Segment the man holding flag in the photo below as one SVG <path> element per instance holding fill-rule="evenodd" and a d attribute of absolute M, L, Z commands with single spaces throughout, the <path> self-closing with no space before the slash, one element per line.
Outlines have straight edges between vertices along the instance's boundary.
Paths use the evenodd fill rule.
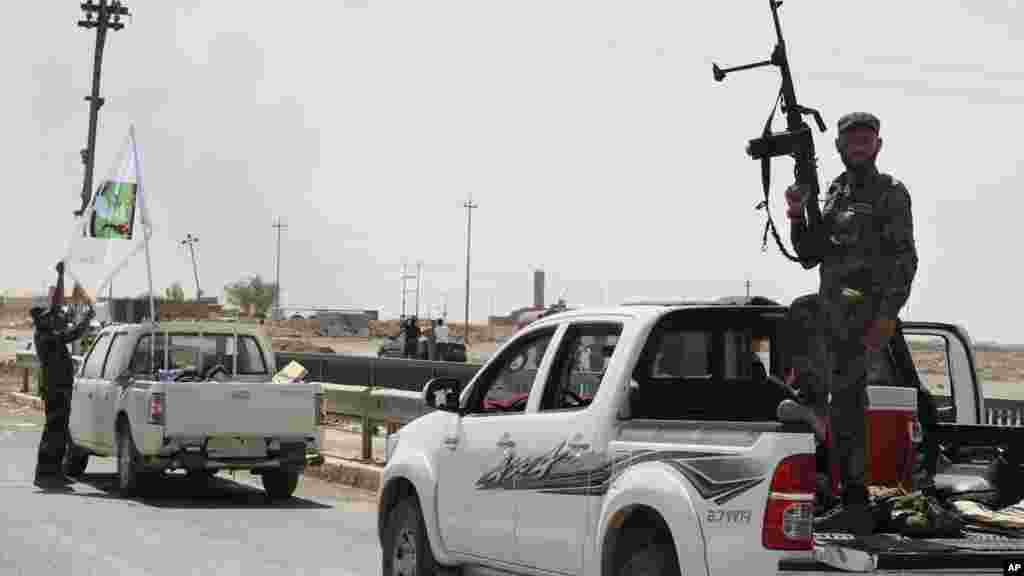
<path fill-rule="evenodd" d="M 34 325 L 34 341 L 36 354 L 40 363 L 40 379 L 45 385 L 43 397 L 46 419 L 38 451 L 34 484 L 42 489 L 62 489 L 69 483 L 62 471 L 62 464 L 67 445 L 71 395 L 74 379 L 74 367 L 68 345 L 83 336 L 95 314 L 91 303 L 79 324 L 71 325 L 64 309 L 64 262 L 59 262 L 56 268 L 58 275 L 57 285 L 50 298 L 49 307 L 34 306 L 30 312 Z M 73 302 L 87 297 L 77 282 L 74 291 Z"/>

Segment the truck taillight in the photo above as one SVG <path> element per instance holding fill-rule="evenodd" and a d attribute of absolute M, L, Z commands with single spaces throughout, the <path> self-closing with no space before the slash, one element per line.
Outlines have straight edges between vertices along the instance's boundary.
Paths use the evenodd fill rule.
<path fill-rule="evenodd" d="M 813 509 L 815 490 L 815 469 L 816 463 L 814 454 L 798 454 L 783 459 L 775 469 L 768 497 L 763 526 L 763 544 L 765 548 L 775 550 L 813 550 Z"/>
<path fill-rule="evenodd" d="M 315 395 L 315 408 L 316 412 L 315 421 L 318 426 L 322 425 L 324 421 L 324 413 L 323 409 L 324 401 L 324 396 L 321 392 Z"/>
<path fill-rule="evenodd" d="M 149 416 L 148 420 L 150 424 L 161 425 L 165 423 L 165 412 L 164 393 L 152 393 L 150 397 L 149 408 Z"/>

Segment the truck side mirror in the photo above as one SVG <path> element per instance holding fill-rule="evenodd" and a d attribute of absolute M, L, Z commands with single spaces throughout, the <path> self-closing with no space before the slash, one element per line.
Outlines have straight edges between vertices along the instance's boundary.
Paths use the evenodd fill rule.
<path fill-rule="evenodd" d="M 436 377 L 428 381 L 424 387 L 423 392 L 423 399 L 426 406 L 430 408 L 457 413 L 459 410 L 459 392 L 460 384 L 459 380 L 453 377 Z"/>

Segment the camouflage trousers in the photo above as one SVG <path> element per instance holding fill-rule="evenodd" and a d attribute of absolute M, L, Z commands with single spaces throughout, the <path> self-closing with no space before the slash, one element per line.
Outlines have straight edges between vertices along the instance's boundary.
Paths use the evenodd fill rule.
<path fill-rule="evenodd" d="M 867 302 L 852 303 L 840 297 L 826 298 L 816 295 L 795 301 L 794 305 L 805 307 L 805 319 L 814 327 L 807 332 L 808 339 L 799 353 L 794 355 L 793 366 L 801 375 L 801 387 L 810 405 L 818 416 L 829 420 L 833 443 L 830 453 L 830 470 L 838 466 L 841 484 L 845 487 L 864 487 L 866 478 L 866 424 L 865 411 L 867 400 L 866 387 L 871 384 L 888 382 L 889 377 L 884 345 L 879 351 L 867 350 L 862 340 L 869 324 L 874 318 L 873 307 Z"/>

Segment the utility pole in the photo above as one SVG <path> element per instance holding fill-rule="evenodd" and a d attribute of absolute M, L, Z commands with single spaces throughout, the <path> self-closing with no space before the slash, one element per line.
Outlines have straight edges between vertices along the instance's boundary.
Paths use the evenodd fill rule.
<path fill-rule="evenodd" d="M 469 317 L 470 295 L 470 265 L 471 243 L 471 218 L 472 210 L 479 206 L 472 201 L 472 193 L 463 205 L 467 211 L 467 224 L 466 267 L 465 292 L 465 342 L 468 347 L 469 341 Z"/>
<path fill-rule="evenodd" d="M 195 258 L 194 245 L 199 242 L 198 238 L 193 236 L 189 233 L 184 240 L 179 243 L 182 245 L 187 245 L 190 252 L 196 286 L 196 301 L 198 302 L 201 297 L 201 292 Z"/>
<path fill-rule="evenodd" d="M 420 301 L 421 285 L 422 271 L 423 261 L 418 259 L 417 263 L 416 286 L 416 317 L 419 318 L 420 308 Z"/>
<path fill-rule="evenodd" d="M 406 313 L 406 300 L 408 292 L 410 291 L 407 287 L 407 280 L 412 279 L 414 275 L 407 273 L 407 263 L 403 260 L 400 278 L 402 286 L 402 310 L 401 317 L 405 319 Z"/>
<path fill-rule="evenodd" d="M 120 30 L 125 26 L 120 21 L 121 16 L 129 15 L 128 9 L 118 0 L 112 0 L 108 5 L 108 0 L 99 0 L 98 5 L 92 0 L 87 0 L 80 5 L 87 19 L 78 21 L 77 25 L 82 28 L 96 28 L 92 85 L 91 94 L 85 98 L 90 104 L 90 112 L 87 147 L 79 152 L 85 169 L 83 185 L 81 193 L 81 208 L 73 213 L 77 218 L 84 213 L 91 199 L 93 183 L 96 138 L 99 110 L 105 101 L 100 95 L 100 82 L 103 53 L 108 30 Z"/>
<path fill-rule="evenodd" d="M 281 233 L 283 229 L 287 229 L 287 225 L 282 223 L 280 216 L 271 227 L 277 229 L 277 245 L 276 268 L 275 299 L 275 303 L 274 320 L 279 320 L 281 315 L 280 310 L 280 262 L 281 256 L 280 252 L 281 246 Z"/>

